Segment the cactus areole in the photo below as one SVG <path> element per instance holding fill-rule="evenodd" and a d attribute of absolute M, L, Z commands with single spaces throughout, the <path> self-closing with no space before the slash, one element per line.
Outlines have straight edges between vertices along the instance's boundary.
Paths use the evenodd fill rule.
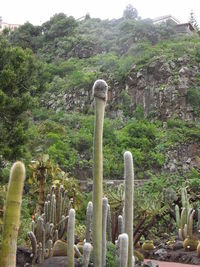
<path fill-rule="evenodd" d="M 16 257 L 17 241 L 18 231 L 20 223 L 20 218 L 22 198 L 25 176 L 25 169 L 24 164 L 20 162 L 16 162 L 12 167 L 10 174 L 7 196 L 6 201 L 6 205 L 4 217 L 4 223 L 3 238 L 0 257 L 0 266 L 5 267 L 12 267 L 16 266 Z"/>
<path fill-rule="evenodd" d="M 104 116 L 105 106 L 107 98 L 107 92 L 108 86 L 104 80 L 98 80 L 94 83 L 93 90 L 95 110 L 95 121 L 94 132 L 93 165 L 93 236 L 94 258 L 94 267 L 102 267 L 102 261 L 101 263 L 102 255 L 102 247 L 101 249 L 102 241 L 102 208 L 103 186 L 103 159 L 102 146 L 103 128 Z"/>

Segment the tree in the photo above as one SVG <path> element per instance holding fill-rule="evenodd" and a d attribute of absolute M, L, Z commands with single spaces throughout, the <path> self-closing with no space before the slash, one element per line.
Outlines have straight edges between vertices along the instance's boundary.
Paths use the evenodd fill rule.
<path fill-rule="evenodd" d="M 30 108 L 32 104 L 32 85 L 34 84 L 35 74 L 37 67 L 31 50 L 24 50 L 18 47 L 11 47 L 6 39 L 2 36 L 0 36 L 0 59 L 1 57 L 0 66 L 0 127 L 1 131 L 0 140 L 0 159 L 15 160 L 25 156 L 24 153 L 24 146 L 27 140 L 26 130 L 28 126 L 28 116 L 27 112 Z"/>
<path fill-rule="evenodd" d="M 72 16 L 68 17 L 63 13 L 58 13 L 60 14 L 55 14 L 51 19 L 43 24 L 42 27 L 43 32 L 45 40 L 49 41 L 59 37 L 64 37 L 72 34 L 77 25 L 78 25 L 76 21 Z"/>
<path fill-rule="evenodd" d="M 123 17 L 126 19 L 136 19 L 138 17 L 138 13 L 137 9 L 130 4 L 128 4 L 125 9 L 123 13 Z"/>
<path fill-rule="evenodd" d="M 15 45 L 19 46 L 25 49 L 25 48 L 29 48 L 33 50 L 35 52 L 37 52 L 38 48 L 40 48 L 41 44 L 42 30 L 41 26 L 35 26 L 28 22 L 25 23 L 25 24 L 16 29 L 10 34 L 9 39 L 12 44 Z"/>
<path fill-rule="evenodd" d="M 199 33 L 199 25 L 198 24 L 193 10 L 191 10 L 190 15 L 189 21 L 192 25 L 197 33 L 198 31 Z"/>

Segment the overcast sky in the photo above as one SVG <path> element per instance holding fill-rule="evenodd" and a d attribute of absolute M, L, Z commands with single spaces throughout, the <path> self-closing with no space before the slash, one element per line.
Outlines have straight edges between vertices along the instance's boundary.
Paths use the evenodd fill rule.
<path fill-rule="evenodd" d="M 139 15 L 143 18 L 154 18 L 158 16 L 171 14 L 182 22 L 188 21 L 190 11 L 193 10 L 200 25 L 200 0 L 189 0 L 191 1 L 183 0 L 100 0 L 102 1 L 94 0 L 6 0 L 2 1 L 0 10 L 0 14 L 4 22 L 22 24 L 28 21 L 35 25 L 39 25 L 46 21 L 56 13 L 62 12 L 69 16 L 73 16 L 76 18 L 82 17 L 87 13 L 89 13 L 91 17 L 98 17 L 102 19 L 110 19 L 122 17 L 123 11 L 130 2 L 138 11 Z"/>

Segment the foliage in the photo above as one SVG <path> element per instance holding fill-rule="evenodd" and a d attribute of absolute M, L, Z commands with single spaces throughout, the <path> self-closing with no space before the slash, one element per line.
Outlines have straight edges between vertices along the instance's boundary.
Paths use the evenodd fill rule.
<path fill-rule="evenodd" d="M 198 114 L 196 115 L 200 115 L 199 110 L 200 112 L 200 88 L 189 88 L 187 94 L 187 101 L 193 108 L 195 112 L 196 113 Z"/>
<path fill-rule="evenodd" d="M 130 4 L 128 4 L 125 9 L 123 13 L 123 17 L 126 19 L 133 19 L 137 18 L 138 14 L 138 11 Z"/>
<path fill-rule="evenodd" d="M 107 247 L 106 262 L 106 266 L 111 267 L 113 266 L 118 267 L 119 265 L 119 258 L 117 256 L 116 246 L 112 243 L 111 242 L 107 242 Z"/>

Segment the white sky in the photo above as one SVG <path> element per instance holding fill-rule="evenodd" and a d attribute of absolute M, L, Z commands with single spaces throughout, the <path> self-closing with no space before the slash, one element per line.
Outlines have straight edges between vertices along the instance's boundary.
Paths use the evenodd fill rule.
<path fill-rule="evenodd" d="M 98 17 L 102 19 L 110 19 L 122 17 L 123 11 L 130 2 L 138 11 L 139 15 L 143 18 L 154 18 L 158 16 L 171 14 L 182 22 L 187 22 L 189 17 L 190 11 L 193 10 L 200 25 L 200 0 L 125 0 L 56 0 L 2 0 L 1 3 L 0 16 L 2 16 L 4 22 L 22 24 L 28 21 L 36 26 L 48 20 L 56 13 L 63 12 L 68 16 L 72 16 L 76 18 L 82 17 L 88 12 L 91 17 Z"/>

